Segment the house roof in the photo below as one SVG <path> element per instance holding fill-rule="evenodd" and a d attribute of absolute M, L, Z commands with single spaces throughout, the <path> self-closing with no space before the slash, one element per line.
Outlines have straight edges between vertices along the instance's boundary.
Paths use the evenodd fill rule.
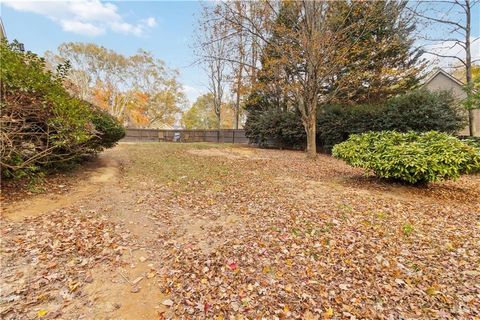
<path fill-rule="evenodd" d="M 454 77 L 450 74 L 441 68 L 436 68 L 436 70 L 427 78 L 423 84 L 424 85 L 426 85 L 434 79 L 438 74 L 442 74 L 444 75 L 451 80 L 461 86 L 462 86 L 466 85 L 461 81 Z"/>

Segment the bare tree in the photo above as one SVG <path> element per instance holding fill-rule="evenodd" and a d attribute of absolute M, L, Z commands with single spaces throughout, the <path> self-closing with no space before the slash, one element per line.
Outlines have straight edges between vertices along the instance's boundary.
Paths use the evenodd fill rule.
<path fill-rule="evenodd" d="M 257 80 L 257 67 L 259 67 L 259 54 L 261 49 L 257 37 L 246 31 L 243 26 L 248 25 L 252 27 L 256 26 L 261 29 L 264 15 L 263 5 L 261 2 L 249 1 L 231 1 L 223 3 L 214 13 L 225 22 L 230 30 L 228 33 L 228 55 L 231 65 L 230 71 L 232 83 L 231 90 L 235 96 L 234 103 L 235 118 L 234 123 L 235 128 L 239 127 L 241 108 L 241 102 L 245 97 L 249 95 Z"/>
<path fill-rule="evenodd" d="M 444 36 L 432 37 L 428 33 L 423 35 L 423 38 L 427 43 L 425 50 L 428 54 L 441 58 L 455 59 L 460 66 L 465 68 L 467 95 L 473 94 L 471 89 L 473 86 L 472 69 L 472 65 L 480 59 L 472 60 L 472 43 L 479 40 L 480 37 L 472 38 L 472 14 L 474 11 L 474 7 L 478 7 L 480 0 L 443 0 L 441 1 L 421 1 L 417 3 L 415 7 L 410 9 L 428 26 L 424 30 L 430 31 L 432 26 L 437 28 L 439 25 L 444 27 Z M 473 119 L 474 115 L 472 107 L 468 109 L 469 127 L 469 131 L 470 135 L 475 135 L 475 129 Z M 442 49 L 449 49 L 448 52 L 458 47 L 458 52 L 464 51 L 465 55 L 464 57 L 458 54 L 454 54 L 444 53 Z M 432 50 L 432 44 L 436 45 Z"/>
<path fill-rule="evenodd" d="M 250 32 L 247 30 L 263 30 L 266 35 L 269 31 L 264 23 L 265 8 L 268 7 L 266 2 L 242 1 L 227 1 L 208 5 L 204 9 L 204 13 L 202 17 L 200 30 L 203 32 L 199 47 L 203 47 L 199 55 L 203 60 L 203 62 L 210 60 L 223 61 L 226 65 L 224 70 L 228 83 L 228 88 L 233 98 L 233 106 L 234 116 L 233 123 L 235 128 L 239 128 L 242 111 L 241 105 L 244 99 L 251 91 L 257 80 L 257 70 L 260 66 L 261 41 L 259 41 L 258 35 Z M 213 42 L 221 42 L 223 46 L 222 55 L 210 50 L 205 50 L 205 46 L 211 46 Z M 209 31 L 216 29 L 215 36 L 205 37 L 206 26 Z"/>
<path fill-rule="evenodd" d="M 209 79 L 208 88 L 213 97 L 213 109 L 217 118 L 217 123 L 219 129 L 221 126 L 221 122 L 222 106 L 224 101 L 224 97 L 228 79 L 227 70 L 228 62 L 221 58 L 227 56 L 227 30 L 225 22 L 216 18 L 211 13 L 212 7 L 204 7 L 203 15 L 199 22 L 199 28 L 196 35 L 196 53 L 199 58 L 199 62 L 203 65 Z"/>
<path fill-rule="evenodd" d="M 242 29 L 237 26 L 233 26 L 235 32 L 237 36 L 235 37 L 230 37 L 232 52 L 232 54 L 237 57 L 233 60 L 239 61 L 232 63 L 232 90 L 235 96 L 234 105 L 234 128 L 237 129 L 239 128 L 240 112 L 240 106 L 244 84 L 244 75 L 246 55 L 246 39 L 245 34 Z M 242 12 L 246 10 L 247 2 L 237 1 L 232 2 L 238 12 Z"/>

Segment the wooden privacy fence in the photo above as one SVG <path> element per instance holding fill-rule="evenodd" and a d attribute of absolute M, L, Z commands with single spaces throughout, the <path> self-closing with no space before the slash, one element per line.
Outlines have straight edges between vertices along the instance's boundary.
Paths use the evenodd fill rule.
<path fill-rule="evenodd" d="M 204 142 L 225 143 L 248 144 L 248 139 L 245 135 L 245 131 L 242 129 L 231 129 L 209 130 L 174 130 L 152 129 L 140 129 L 126 128 L 126 134 L 122 141 L 138 142 L 145 141 L 185 142 Z"/>

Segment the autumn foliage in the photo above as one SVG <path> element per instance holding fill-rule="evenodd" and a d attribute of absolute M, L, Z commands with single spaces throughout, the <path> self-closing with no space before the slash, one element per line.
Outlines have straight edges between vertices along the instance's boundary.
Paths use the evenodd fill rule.
<path fill-rule="evenodd" d="M 415 23 L 406 7 L 407 1 L 286 1 L 282 2 L 266 1 L 261 4 L 265 9 L 264 19 L 258 21 L 252 20 L 247 12 L 224 6 L 228 14 L 220 14 L 220 21 L 232 24 L 240 30 L 255 36 L 257 43 L 261 43 L 260 64 L 252 94 L 269 99 L 278 109 L 276 113 L 298 113 L 306 136 L 306 147 L 308 156 L 314 158 L 316 154 L 317 139 L 316 124 L 318 112 L 324 105 L 335 104 L 376 103 L 394 95 L 406 92 L 417 84 L 419 79 L 418 75 L 426 64 L 420 59 L 421 52 L 414 47 L 413 33 L 416 27 Z"/>
<path fill-rule="evenodd" d="M 91 43 L 80 43 L 68 42 L 60 45 L 57 53 L 46 52 L 47 65 L 53 70 L 59 65 L 69 63 L 71 67 L 65 77 L 70 83 L 69 90 L 73 95 L 96 105 L 116 118 L 128 127 L 148 128 L 155 127 L 168 127 L 174 124 L 176 115 L 180 112 L 185 102 L 185 98 L 182 86 L 177 82 L 178 72 L 167 67 L 163 61 L 154 57 L 150 52 L 140 49 L 133 55 L 127 56 L 101 46 Z"/>

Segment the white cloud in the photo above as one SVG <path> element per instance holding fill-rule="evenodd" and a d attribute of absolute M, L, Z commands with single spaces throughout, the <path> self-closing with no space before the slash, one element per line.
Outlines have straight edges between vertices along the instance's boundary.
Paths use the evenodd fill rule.
<path fill-rule="evenodd" d="M 143 20 L 145 24 L 149 27 L 153 27 L 157 25 L 157 22 L 155 18 L 151 17 L 148 18 L 144 20 Z"/>
<path fill-rule="evenodd" d="M 193 104 L 199 96 L 203 95 L 203 94 L 207 93 L 207 90 L 193 86 L 187 85 L 184 84 L 183 86 L 184 92 L 186 96 L 190 103 L 191 104 Z"/>
<path fill-rule="evenodd" d="M 144 29 L 142 25 L 134 25 L 124 22 L 115 22 L 111 24 L 111 26 L 112 30 L 121 33 L 129 34 L 133 34 L 137 36 L 142 36 L 144 31 Z"/>
<path fill-rule="evenodd" d="M 5 0 L 4 4 L 18 11 L 31 12 L 47 17 L 60 25 L 64 31 L 90 36 L 97 36 L 103 34 L 108 30 L 120 33 L 138 36 L 143 36 L 148 29 L 153 27 L 157 24 L 155 18 L 151 17 L 141 20 L 136 23 L 130 23 L 126 21 L 118 11 L 118 7 L 112 3 L 105 3 L 98 0 L 82 0 L 60 1 L 19 1 Z"/>
<path fill-rule="evenodd" d="M 105 29 L 101 27 L 98 27 L 90 23 L 86 23 L 78 21 L 70 20 L 62 20 L 61 19 L 60 24 L 62 27 L 62 29 L 68 32 L 78 33 L 79 34 L 91 36 L 97 36 L 105 33 Z"/>

